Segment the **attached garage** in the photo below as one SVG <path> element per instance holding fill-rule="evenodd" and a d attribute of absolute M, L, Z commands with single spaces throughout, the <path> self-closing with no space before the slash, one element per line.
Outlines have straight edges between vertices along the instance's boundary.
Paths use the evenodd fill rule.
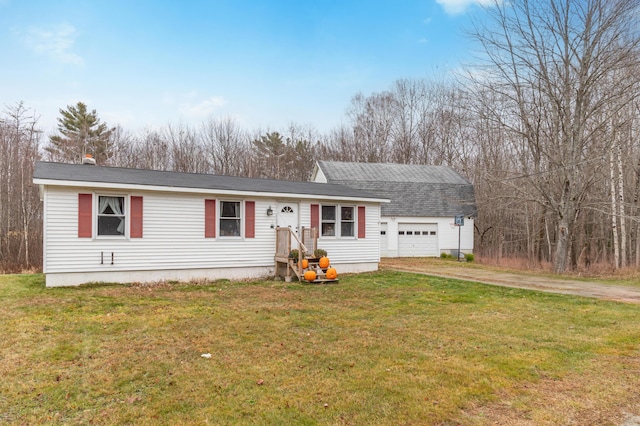
<path fill-rule="evenodd" d="M 412 164 L 388 164 L 318 161 L 312 177 L 314 182 L 340 184 L 372 193 L 391 202 L 381 204 L 380 231 L 380 257 L 387 257 L 437 257 L 444 253 L 454 255 L 460 251 L 464 253 L 473 253 L 474 243 L 474 218 L 477 214 L 473 184 L 454 170 L 446 166 L 435 166 Z M 464 226 L 454 226 L 455 217 L 464 216 Z"/>
<path fill-rule="evenodd" d="M 438 243 L 438 225 L 434 223 L 433 224 L 417 223 L 398 223 L 398 256 L 403 257 L 418 257 L 439 256 Z"/>

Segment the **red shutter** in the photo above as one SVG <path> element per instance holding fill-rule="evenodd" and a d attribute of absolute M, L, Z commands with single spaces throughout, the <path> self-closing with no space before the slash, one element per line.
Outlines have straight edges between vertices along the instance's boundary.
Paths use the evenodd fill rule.
<path fill-rule="evenodd" d="M 310 209 L 310 214 L 311 218 L 310 219 L 311 223 L 310 223 L 312 228 L 316 228 L 319 229 L 319 205 L 315 204 L 311 204 Z"/>
<path fill-rule="evenodd" d="M 139 196 L 130 196 L 130 238 L 143 238 L 143 197 Z"/>
<path fill-rule="evenodd" d="M 92 238 L 92 194 L 78 194 L 78 238 Z"/>
<path fill-rule="evenodd" d="M 255 238 L 255 201 L 245 201 L 245 238 Z"/>
<path fill-rule="evenodd" d="M 366 221 L 365 206 L 358 206 L 358 238 L 365 238 L 366 232 Z"/>
<path fill-rule="evenodd" d="M 216 238 L 216 200 L 209 199 L 205 199 L 205 238 Z"/>

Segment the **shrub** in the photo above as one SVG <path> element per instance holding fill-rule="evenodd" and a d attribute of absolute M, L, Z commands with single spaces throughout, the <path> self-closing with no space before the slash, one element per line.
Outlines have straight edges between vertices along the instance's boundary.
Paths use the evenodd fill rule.
<path fill-rule="evenodd" d="M 468 253 L 464 255 L 465 260 L 468 262 L 473 262 L 475 258 L 473 253 Z"/>
<path fill-rule="evenodd" d="M 314 257 L 317 258 L 326 257 L 327 255 L 327 251 L 323 249 L 318 248 L 314 250 Z"/>

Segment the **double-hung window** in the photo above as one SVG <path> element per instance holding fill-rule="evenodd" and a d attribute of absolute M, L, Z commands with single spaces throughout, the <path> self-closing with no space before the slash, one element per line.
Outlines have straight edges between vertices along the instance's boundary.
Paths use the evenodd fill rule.
<path fill-rule="evenodd" d="M 125 202 L 125 197 L 121 196 L 98 196 L 97 232 L 98 236 L 125 236 L 125 221 L 126 217 Z"/>
<path fill-rule="evenodd" d="M 350 206 L 341 206 L 340 208 L 341 214 L 340 218 L 341 228 L 341 237 L 355 237 L 354 229 L 355 231 L 355 222 L 354 207 Z"/>
<path fill-rule="evenodd" d="M 321 208 L 321 236 L 346 237 L 354 237 L 356 228 L 355 217 L 355 207 L 349 206 L 323 205 Z"/>
<path fill-rule="evenodd" d="M 336 206 L 326 205 L 322 205 L 322 211 L 321 234 L 323 236 L 336 236 Z"/>
<path fill-rule="evenodd" d="M 241 203 L 238 201 L 220 201 L 220 236 L 241 236 Z"/>

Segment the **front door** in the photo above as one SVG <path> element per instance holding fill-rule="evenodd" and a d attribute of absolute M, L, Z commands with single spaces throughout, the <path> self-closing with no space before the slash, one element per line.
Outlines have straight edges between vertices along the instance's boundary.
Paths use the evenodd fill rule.
<path fill-rule="evenodd" d="M 278 203 L 276 213 L 277 227 L 288 227 L 292 229 L 294 233 L 299 236 L 298 232 L 299 224 L 299 208 L 298 203 Z M 298 244 L 294 237 L 291 241 L 291 248 L 298 248 Z"/>

